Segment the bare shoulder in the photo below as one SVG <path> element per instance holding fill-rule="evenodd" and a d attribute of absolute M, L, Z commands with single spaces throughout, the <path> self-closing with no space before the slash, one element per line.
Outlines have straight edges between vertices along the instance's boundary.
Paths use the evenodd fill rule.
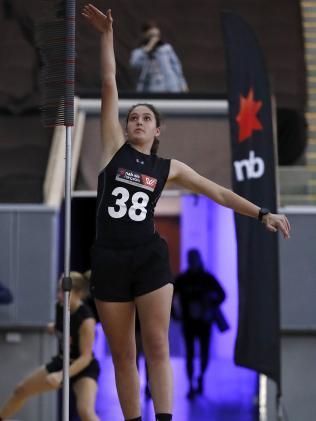
<path fill-rule="evenodd" d="M 106 139 L 102 139 L 102 153 L 100 157 L 100 170 L 101 170 L 107 165 L 108 165 L 114 156 L 118 151 L 126 142 L 124 135 L 122 130 L 117 133 L 112 133 L 111 136 L 108 142 Z"/>
<path fill-rule="evenodd" d="M 184 188 L 196 193 L 201 193 L 202 191 L 201 189 L 203 185 L 212 183 L 204 177 L 199 174 L 192 168 L 188 165 L 180 161 L 171 159 L 171 162 L 169 175 L 168 179 L 168 183 L 174 183 Z"/>
<path fill-rule="evenodd" d="M 171 159 L 170 165 L 170 169 L 168 179 L 168 181 L 174 181 L 176 178 L 178 174 L 181 167 L 182 162 L 179 161 L 175 159 Z"/>
<path fill-rule="evenodd" d="M 92 317 L 87 317 L 82 323 L 80 327 L 80 332 L 83 333 L 83 334 L 92 330 L 94 330 L 95 324 L 95 319 Z"/>
<path fill-rule="evenodd" d="M 175 159 L 171 159 L 170 168 L 168 179 L 168 181 L 173 182 L 171 181 L 176 181 L 183 176 L 192 171 L 193 171 L 188 165 L 180 161 Z"/>

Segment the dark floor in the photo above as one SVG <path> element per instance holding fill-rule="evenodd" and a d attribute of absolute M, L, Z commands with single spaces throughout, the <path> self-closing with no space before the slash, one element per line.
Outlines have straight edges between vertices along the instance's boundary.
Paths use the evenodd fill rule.
<path fill-rule="evenodd" d="M 172 357 L 175 387 L 174 398 L 174 421 L 256 421 L 254 404 L 255 400 L 257 378 L 256 374 L 246 369 L 236 367 L 231 360 L 219 359 L 211 361 L 206 376 L 204 395 L 191 401 L 186 398 L 187 382 L 185 371 L 185 360 L 181 357 Z M 119 421 L 123 420 L 116 393 L 113 368 L 111 358 L 105 355 L 102 338 L 98 335 L 96 354 L 101 363 L 102 369 L 99 386 L 96 409 L 102 421 Z M 140 367 L 142 398 L 142 413 L 143 421 L 154 421 L 154 416 L 151 400 L 146 400 L 144 394 L 144 364 L 141 360 Z"/>

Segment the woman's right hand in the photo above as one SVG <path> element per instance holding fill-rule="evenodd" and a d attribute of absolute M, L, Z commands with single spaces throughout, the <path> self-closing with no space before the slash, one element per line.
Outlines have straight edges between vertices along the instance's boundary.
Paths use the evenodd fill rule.
<path fill-rule="evenodd" d="M 111 9 L 107 10 L 106 14 L 104 14 L 97 8 L 93 5 L 89 4 L 84 6 L 82 14 L 94 27 L 97 30 L 102 33 L 104 33 L 112 31 L 112 27 L 113 19 L 111 13 Z"/>
<path fill-rule="evenodd" d="M 46 378 L 47 381 L 49 385 L 56 389 L 60 388 L 62 386 L 63 376 L 63 372 L 61 371 L 57 371 L 59 372 L 53 372 L 48 374 Z"/>
<path fill-rule="evenodd" d="M 154 36 L 152 37 L 151 37 L 145 47 L 143 48 L 146 53 L 150 53 L 155 47 L 158 42 L 160 41 L 160 37 L 158 36 Z"/>

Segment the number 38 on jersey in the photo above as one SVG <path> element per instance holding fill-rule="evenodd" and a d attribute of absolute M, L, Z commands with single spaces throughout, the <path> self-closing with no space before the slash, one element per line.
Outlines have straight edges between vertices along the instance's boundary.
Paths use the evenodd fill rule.
<path fill-rule="evenodd" d="M 128 209 L 127 203 L 130 198 L 130 194 L 128 190 L 123 187 L 117 187 L 112 191 L 112 195 L 116 197 L 115 206 L 108 207 L 108 212 L 111 217 L 116 219 L 123 218 L 127 213 L 131 220 L 139 222 L 146 219 L 147 211 L 146 207 L 149 201 L 149 197 L 146 193 L 141 191 L 134 193 L 131 197 L 132 204 Z"/>

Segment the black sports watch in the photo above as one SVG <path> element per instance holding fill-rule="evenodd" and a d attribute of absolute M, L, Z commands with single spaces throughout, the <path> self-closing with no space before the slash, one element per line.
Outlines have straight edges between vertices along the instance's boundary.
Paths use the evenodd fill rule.
<path fill-rule="evenodd" d="M 263 219 L 263 215 L 264 216 L 271 212 L 269 209 L 265 208 L 262 208 L 259 210 L 258 219 L 261 223 Z"/>

